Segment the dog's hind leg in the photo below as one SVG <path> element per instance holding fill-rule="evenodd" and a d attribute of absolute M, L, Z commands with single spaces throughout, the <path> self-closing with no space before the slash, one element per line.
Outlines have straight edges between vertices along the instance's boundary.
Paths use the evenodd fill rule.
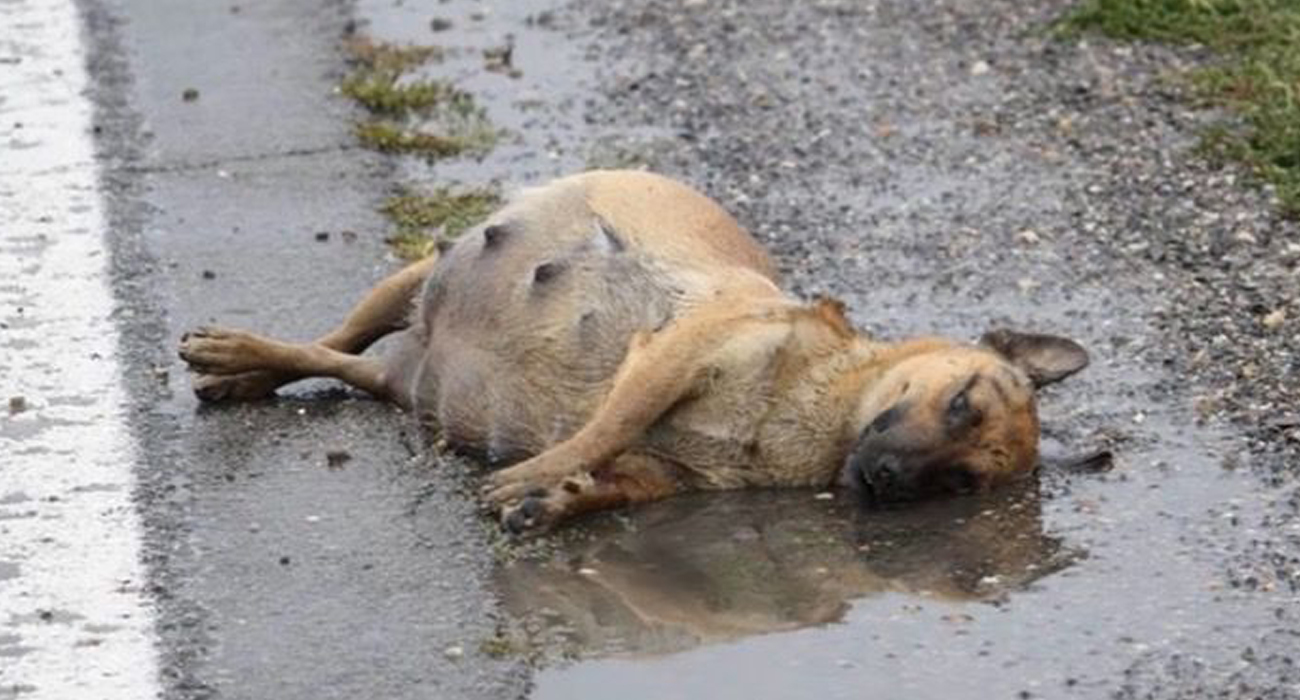
<path fill-rule="evenodd" d="M 250 372 L 263 372 L 299 378 L 314 376 L 333 377 L 382 398 L 390 398 L 384 379 L 384 363 L 377 359 L 341 352 L 316 343 L 294 344 L 268 339 L 247 332 L 202 327 L 182 337 L 179 351 L 182 358 L 198 372 L 213 376 L 246 374 Z"/>
<path fill-rule="evenodd" d="M 661 459 L 646 455 L 625 453 L 597 470 L 568 477 L 553 487 L 535 489 L 517 503 L 503 509 L 501 515 L 503 527 L 514 533 L 543 530 L 563 520 L 582 513 L 609 509 L 666 498 L 683 490 L 679 467 Z"/>
<path fill-rule="evenodd" d="M 354 307 L 340 326 L 318 339 L 313 345 L 346 354 L 359 354 L 384 335 L 404 328 L 407 324 L 414 298 L 438 259 L 435 254 L 410 265 L 379 283 Z M 238 373 L 199 373 L 192 383 L 196 396 L 202 400 L 211 402 L 249 400 L 267 397 L 281 386 L 306 377 L 306 373 L 261 368 Z"/>

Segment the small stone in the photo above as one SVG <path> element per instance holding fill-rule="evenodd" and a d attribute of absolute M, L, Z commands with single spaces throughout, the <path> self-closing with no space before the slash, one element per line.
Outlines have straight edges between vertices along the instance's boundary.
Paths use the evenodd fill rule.
<path fill-rule="evenodd" d="M 15 414 L 23 412 L 28 408 L 27 399 L 23 395 L 9 397 L 8 405 L 10 414 Z"/>
<path fill-rule="evenodd" d="M 185 89 L 182 93 L 182 99 L 186 102 L 192 102 L 197 101 L 200 95 L 199 91 L 196 89 L 191 87 Z"/>
<path fill-rule="evenodd" d="M 453 25 L 451 20 L 444 18 L 435 18 L 430 21 L 430 27 L 432 31 L 437 32 L 447 31 L 452 28 Z"/>
<path fill-rule="evenodd" d="M 991 69 L 990 64 L 982 60 L 978 60 L 973 63 L 969 70 L 971 76 L 979 76 L 987 74 Z"/>
<path fill-rule="evenodd" d="M 1019 232 L 1016 236 L 1017 240 L 1028 245 L 1033 245 L 1040 242 L 1041 238 L 1037 232 L 1029 229 L 1026 229 Z"/>
<path fill-rule="evenodd" d="M 329 240 L 330 236 L 329 232 L 322 231 L 314 233 L 314 239 L 318 242 L 326 242 Z"/>
<path fill-rule="evenodd" d="M 444 649 L 443 654 L 446 658 L 455 660 L 464 657 L 464 648 L 458 645 L 454 645 Z"/>
<path fill-rule="evenodd" d="M 594 569 L 586 567 L 577 569 L 577 573 L 584 576 L 594 576 L 599 573 Z"/>
<path fill-rule="evenodd" d="M 279 557 L 279 564 L 283 566 L 288 566 L 291 562 L 291 558 L 286 555 Z"/>
<path fill-rule="evenodd" d="M 828 501 L 834 499 L 834 493 L 829 491 L 823 491 L 825 492 L 820 492 L 814 495 L 814 500 Z"/>
<path fill-rule="evenodd" d="M 332 450 L 326 453 L 327 466 L 336 469 L 340 468 L 352 459 L 351 454 L 345 450 Z"/>
<path fill-rule="evenodd" d="M 1286 317 L 1284 309 L 1279 308 L 1264 316 L 1261 320 L 1261 324 L 1268 330 L 1275 330 L 1281 326 L 1285 321 Z"/>
<path fill-rule="evenodd" d="M 206 269 L 201 272 L 201 277 L 206 280 L 211 280 L 216 278 L 216 273 L 211 270 Z"/>

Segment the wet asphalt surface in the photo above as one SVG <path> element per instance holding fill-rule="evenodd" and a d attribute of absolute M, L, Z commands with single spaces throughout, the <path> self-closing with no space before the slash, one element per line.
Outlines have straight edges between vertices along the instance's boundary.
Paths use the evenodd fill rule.
<path fill-rule="evenodd" d="M 228 3 L 83 0 L 110 217 L 113 268 L 140 461 L 137 472 L 166 697 L 710 697 L 1300 697 L 1294 605 L 1300 586 L 1300 500 L 1296 488 L 1297 229 L 1272 217 L 1268 195 L 1196 160 L 1195 131 L 1216 116 L 1190 108 L 1164 73 L 1202 57 L 1191 51 L 1050 40 L 1042 30 L 1065 2 L 722 2 L 653 0 L 502 5 L 484 2 Z M 522 560 L 502 560 L 494 527 L 475 513 L 475 466 L 429 453 L 397 411 L 322 383 L 306 383 L 273 402 L 230 408 L 198 407 L 172 349 L 184 329 L 213 320 L 299 340 L 321 333 L 389 268 L 377 206 L 396 186 L 533 182 L 589 165 L 646 165 L 692 182 L 718 199 L 775 251 L 793 292 L 841 297 L 860 326 L 888 337 L 934 331 L 971 338 L 995 322 L 1071 335 L 1093 351 L 1094 366 L 1043 397 L 1044 430 L 1054 454 L 1112 449 L 1116 465 L 1104 475 L 1048 471 L 1030 492 L 864 515 L 806 493 L 690 498 L 576 525 Z M 459 49 L 429 71 L 469 88 L 513 135 L 484 160 L 429 164 L 356 149 L 348 129 L 357 112 L 333 90 L 345 69 L 338 41 L 348 30 Z M 480 50 L 513 40 L 519 79 L 483 71 Z M 346 451 L 350 459 L 331 468 L 328 451 Z"/>

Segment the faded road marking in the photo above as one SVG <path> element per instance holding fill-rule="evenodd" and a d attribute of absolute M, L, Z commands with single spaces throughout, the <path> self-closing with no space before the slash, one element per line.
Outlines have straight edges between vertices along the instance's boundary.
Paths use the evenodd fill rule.
<path fill-rule="evenodd" d="M 135 699 L 157 696 L 158 682 L 151 613 L 141 592 L 140 523 L 132 502 L 134 451 L 126 420 L 111 296 L 106 280 L 105 220 L 91 135 L 92 106 L 83 93 L 87 85 L 77 12 L 72 3 L 59 0 L 11 0 L 0 3 L 0 698 Z"/>

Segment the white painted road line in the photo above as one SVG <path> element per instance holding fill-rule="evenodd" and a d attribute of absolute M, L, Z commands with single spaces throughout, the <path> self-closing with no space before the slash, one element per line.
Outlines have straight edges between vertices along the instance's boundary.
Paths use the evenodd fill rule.
<path fill-rule="evenodd" d="M 70 0 L 0 0 L 0 699 L 139 699 L 157 696 L 159 682 L 151 612 L 142 593 L 141 526 L 132 502 L 134 452 L 126 417 L 111 293 L 106 278 L 105 218 L 91 136 L 92 106 L 84 94 L 87 83 L 78 14 Z"/>

